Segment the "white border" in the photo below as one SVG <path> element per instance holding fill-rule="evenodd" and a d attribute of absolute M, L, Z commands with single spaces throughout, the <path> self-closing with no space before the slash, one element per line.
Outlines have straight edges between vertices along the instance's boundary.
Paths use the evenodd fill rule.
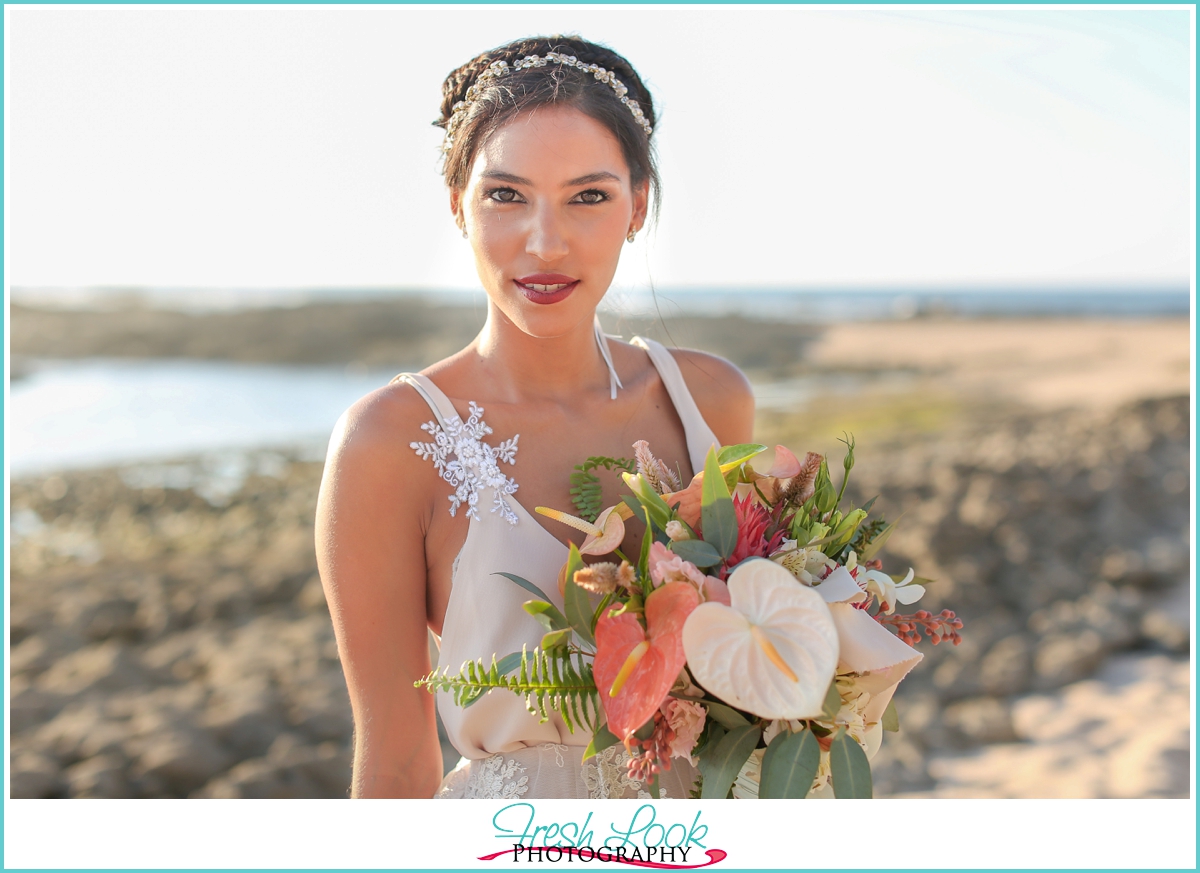
<path fill-rule="evenodd" d="M 1191 728 L 1193 756 L 1191 799 L 1114 801 L 876 801 L 873 805 L 781 804 L 772 806 L 666 801 L 654 804 L 660 820 L 702 814 L 709 826 L 708 845 L 730 853 L 719 868 L 989 868 L 1195 868 L 1195 718 Z M 487 868 L 511 859 L 485 864 L 474 859 L 496 847 L 490 818 L 502 805 L 491 801 L 444 806 L 427 801 L 382 801 L 348 804 L 337 801 L 8 801 L 10 748 L 5 732 L 4 866 L 32 868 L 263 867 L 279 868 L 414 867 Z M 1192 60 L 1192 178 L 1195 183 L 1196 8 L 1174 4 L 1052 5 L 1030 4 L 861 4 L 859 9 L 1002 10 L 1188 10 L 1191 14 Z M 593 812 L 594 820 L 631 818 L 639 802 L 537 801 L 539 819 L 569 821 Z M 5 6 L 5 131 L 9 126 L 9 5 Z M 10 320 L 4 318 L 5 407 L 9 398 Z M 1196 348 L 1196 256 L 1193 244 L 1191 336 Z M 7 427 L 5 434 L 5 534 L 10 510 Z M 4 218 L 8 227 L 9 154 L 5 137 Z M 4 241 L 4 289 L 6 312 L 9 301 L 8 234 Z M 5 604 L 10 591 L 8 549 L 4 555 Z M 7 607 L 4 616 L 6 664 L 10 624 Z M 1195 364 L 1193 360 L 1191 412 L 1195 423 Z M 811 4 L 811 9 L 846 9 L 842 4 Z M 127 4 L 99 4 L 94 8 L 146 8 Z M 1196 434 L 1192 430 L 1192 481 L 1194 486 Z M 22 10 L 60 7 L 15 3 Z M 1195 239 L 1195 188 L 1192 184 L 1193 235 Z M 1196 564 L 1192 544 L 1193 605 Z M 5 724 L 10 723 L 7 694 L 4 703 Z M 1194 713 L 1195 654 L 1193 648 L 1192 671 Z M 652 4 L 653 8 L 683 8 L 674 4 Z M 1193 486 L 1192 524 L 1195 531 L 1195 490 Z M 521 8 L 549 9 L 553 7 L 515 4 Z M 773 8 L 776 4 L 752 4 L 749 8 Z M 490 3 L 460 8 L 495 8 Z"/>

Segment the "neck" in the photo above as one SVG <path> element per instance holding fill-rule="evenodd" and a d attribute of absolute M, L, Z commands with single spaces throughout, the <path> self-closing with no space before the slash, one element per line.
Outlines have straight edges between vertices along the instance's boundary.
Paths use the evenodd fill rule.
<path fill-rule="evenodd" d="M 609 372 L 595 339 L 592 317 L 584 320 L 559 337 L 532 337 L 509 320 L 498 308 L 489 303 L 488 321 L 474 343 L 485 371 L 489 373 L 509 402 L 519 402 L 527 400 L 576 401 L 584 394 L 602 393 L 607 397 L 610 389 Z"/>

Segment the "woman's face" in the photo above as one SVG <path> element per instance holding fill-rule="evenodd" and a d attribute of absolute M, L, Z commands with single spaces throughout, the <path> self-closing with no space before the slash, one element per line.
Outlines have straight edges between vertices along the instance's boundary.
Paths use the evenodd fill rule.
<path fill-rule="evenodd" d="M 491 300 L 510 321 L 531 336 L 551 337 L 564 335 L 584 321 L 590 323 L 593 312 L 612 281 L 627 233 L 642 228 L 647 210 L 647 185 L 631 186 L 630 173 L 617 140 L 605 126 L 574 108 L 550 105 L 519 116 L 493 133 L 477 152 L 465 190 L 451 192 L 451 206 L 470 240 L 480 278 Z"/>

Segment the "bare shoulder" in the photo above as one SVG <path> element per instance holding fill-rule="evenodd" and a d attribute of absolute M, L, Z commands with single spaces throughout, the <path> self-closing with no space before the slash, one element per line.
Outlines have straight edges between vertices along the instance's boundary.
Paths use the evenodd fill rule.
<path fill-rule="evenodd" d="M 393 383 L 365 395 L 348 408 L 339 419 L 332 434 L 326 464 L 326 485 L 353 484 L 359 489 L 391 497 L 385 502 L 395 510 L 420 510 L 426 507 L 437 477 L 431 464 L 421 459 L 411 448 L 411 442 L 429 438 L 420 427 L 433 419 L 433 414 L 423 399 L 413 387 L 404 383 Z"/>
<path fill-rule="evenodd" d="M 754 397 L 750 382 L 738 367 L 721 357 L 698 350 L 686 349 L 670 349 L 671 353 L 679 365 L 684 379 L 701 413 L 721 443 L 726 445 L 750 441 L 753 433 Z"/>

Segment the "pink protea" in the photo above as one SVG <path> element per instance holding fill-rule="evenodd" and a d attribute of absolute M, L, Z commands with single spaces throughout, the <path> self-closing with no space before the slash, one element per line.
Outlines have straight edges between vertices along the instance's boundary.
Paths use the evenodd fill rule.
<path fill-rule="evenodd" d="M 727 563 L 727 567 L 732 567 L 750 557 L 767 557 L 768 543 L 765 534 L 771 519 L 767 510 L 748 496 L 743 499 L 735 498 L 733 502 L 737 518 L 738 530 L 737 544 Z"/>

